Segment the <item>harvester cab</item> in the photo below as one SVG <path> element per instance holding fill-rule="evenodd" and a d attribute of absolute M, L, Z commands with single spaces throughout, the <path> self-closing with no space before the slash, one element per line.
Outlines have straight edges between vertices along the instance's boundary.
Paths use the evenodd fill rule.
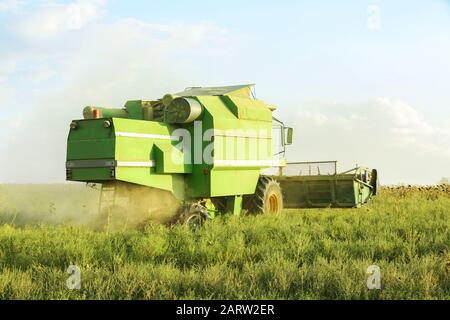
<path fill-rule="evenodd" d="M 249 212 L 281 213 L 283 206 L 283 193 L 279 183 L 282 179 L 282 168 L 286 166 L 285 154 L 286 146 L 292 144 L 293 130 L 272 116 L 275 107 L 255 98 L 252 84 L 226 87 L 192 87 L 174 94 L 167 94 L 160 99 L 149 101 L 138 100 L 128 101 L 122 109 L 87 106 L 83 112 L 83 119 L 71 121 L 68 141 L 66 171 L 67 180 L 103 184 L 100 199 L 100 220 L 113 221 L 132 226 L 148 220 L 155 220 L 166 223 L 175 221 L 200 224 L 220 213 L 228 212 L 238 215 L 244 209 Z M 261 173 L 270 168 L 278 168 L 278 174 L 270 176 Z M 273 146 L 276 141 L 281 142 L 279 148 Z"/>

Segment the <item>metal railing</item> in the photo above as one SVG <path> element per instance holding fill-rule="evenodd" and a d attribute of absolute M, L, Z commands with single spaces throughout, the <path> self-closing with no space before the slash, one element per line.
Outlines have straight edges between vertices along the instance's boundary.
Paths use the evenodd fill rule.
<path fill-rule="evenodd" d="M 312 162 L 306 161 L 304 162 L 288 162 L 285 168 L 280 168 L 279 176 L 310 176 L 333 175 L 337 175 L 337 161 L 316 161 Z"/>

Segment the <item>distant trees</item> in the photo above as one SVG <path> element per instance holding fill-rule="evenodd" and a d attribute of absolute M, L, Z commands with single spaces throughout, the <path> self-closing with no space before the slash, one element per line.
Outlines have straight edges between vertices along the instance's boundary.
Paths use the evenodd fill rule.
<path fill-rule="evenodd" d="M 439 181 L 439 185 L 450 185 L 450 179 L 446 177 L 444 177 Z"/>

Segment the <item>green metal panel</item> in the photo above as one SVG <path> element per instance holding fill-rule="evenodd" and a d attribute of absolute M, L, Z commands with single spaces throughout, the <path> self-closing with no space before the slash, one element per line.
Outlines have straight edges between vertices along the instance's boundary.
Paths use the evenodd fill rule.
<path fill-rule="evenodd" d="M 90 139 L 99 140 L 103 139 L 114 138 L 114 133 L 112 127 L 107 128 L 103 127 L 106 119 L 96 119 L 94 120 L 78 120 L 73 122 L 77 124 L 76 129 L 72 129 L 69 134 L 69 141 L 80 140 L 86 140 Z"/>
<path fill-rule="evenodd" d="M 173 128 L 165 124 L 156 122 L 130 119 L 113 119 L 116 135 L 116 148 L 115 159 L 121 161 L 147 161 L 152 160 L 152 150 L 155 144 L 166 145 L 171 146 L 177 142 L 169 140 L 172 135 Z"/>
<path fill-rule="evenodd" d="M 116 179 L 120 181 L 128 182 L 140 185 L 171 191 L 178 200 L 185 200 L 184 180 L 184 176 L 181 174 L 156 174 L 155 169 L 153 168 L 147 168 L 131 167 L 127 168 L 124 167 L 120 168 L 116 168 Z"/>
<path fill-rule="evenodd" d="M 115 141 L 114 139 L 97 139 L 95 140 L 74 140 L 69 142 L 69 146 L 67 154 L 67 158 L 70 160 L 87 159 L 114 159 Z"/>
<path fill-rule="evenodd" d="M 185 154 L 180 150 L 169 144 L 156 143 L 153 148 L 153 158 L 156 162 L 156 172 L 160 174 L 164 173 L 168 174 L 173 173 L 184 173 L 182 174 L 192 173 L 192 164 L 185 164 Z"/>
<path fill-rule="evenodd" d="M 202 105 L 205 109 L 202 116 L 197 123 L 197 128 L 196 123 L 184 124 L 182 127 L 188 130 L 192 138 L 191 151 L 192 172 L 186 176 L 186 196 L 190 198 L 207 198 L 211 196 L 210 179 L 210 172 L 213 165 L 203 162 L 203 151 L 212 141 L 204 141 L 203 137 L 206 131 L 213 128 L 213 116 L 210 111 L 210 109 L 220 108 L 218 97 L 195 97 Z M 200 156 L 200 160 L 195 156 L 196 154 Z"/>
<path fill-rule="evenodd" d="M 226 211 L 227 213 L 231 213 L 236 216 L 239 216 L 242 210 L 243 201 L 243 197 L 239 195 L 232 197 L 228 197 L 227 200 L 226 207 Z"/>
<path fill-rule="evenodd" d="M 261 121 L 272 122 L 272 112 L 265 103 L 259 100 L 255 100 L 234 96 L 223 96 L 222 99 L 229 108 L 237 118 L 244 120 L 257 120 Z"/>
<path fill-rule="evenodd" d="M 215 197 L 233 195 L 242 195 L 253 194 L 255 190 L 258 179 L 260 175 L 260 168 L 254 168 L 252 169 L 240 169 L 235 170 L 231 169 L 213 169 L 211 172 L 211 196 Z"/>
<path fill-rule="evenodd" d="M 233 113 L 227 106 L 220 97 L 216 96 L 198 96 L 197 98 L 200 103 L 206 108 L 209 115 L 216 120 L 219 119 L 236 119 L 236 117 Z"/>
<path fill-rule="evenodd" d="M 152 150 L 155 144 L 169 147 L 178 142 L 170 140 L 171 134 L 174 128 L 162 123 L 119 118 L 109 119 L 113 125 L 105 129 L 104 123 L 108 119 L 80 120 L 76 129 L 71 129 L 68 142 L 67 161 L 76 160 L 109 159 L 124 163 L 138 163 L 136 167 L 98 168 L 68 168 L 68 180 L 94 182 L 114 179 L 162 189 L 173 192 L 177 198 L 184 199 L 184 176 L 173 174 L 164 175 L 156 173 L 154 168 L 138 167 L 139 163 L 152 161 Z"/>
<path fill-rule="evenodd" d="M 166 145 L 168 147 L 180 142 L 170 140 L 172 133 L 175 128 L 166 124 L 157 122 L 131 119 L 113 119 L 116 135 L 116 160 L 121 161 L 139 162 L 156 161 L 153 157 L 152 151 L 157 143 L 160 147 Z M 122 181 L 133 183 L 165 190 L 172 191 L 178 199 L 184 199 L 184 176 L 175 174 L 158 174 L 155 168 L 130 167 L 126 168 L 116 168 L 116 179 Z M 127 136 L 119 136 L 123 134 Z"/>
<path fill-rule="evenodd" d="M 111 174 L 112 170 L 115 170 L 112 168 L 77 168 L 79 169 L 74 169 L 71 171 L 71 175 L 69 180 L 74 181 L 101 182 L 106 181 L 113 180 L 113 178 Z"/>
<path fill-rule="evenodd" d="M 114 131 L 112 127 L 105 128 L 104 125 L 105 119 L 99 119 L 97 120 L 82 120 L 76 121 L 76 128 L 71 130 L 69 134 L 67 152 L 67 160 L 98 159 L 114 159 L 115 149 L 115 144 Z"/>
<path fill-rule="evenodd" d="M 232 97 L 238 101 L 247 101 L 249 106 L 258 108 L 257 113 L 263 115 L 258 117 L 253 115 L 254 120 L 239 119 L 225 100 L 229 97 L 211 96 L 199 96 L 198 101 L 206 108 L 202 123 L 202 133 L 209 129 L 214 129 L 214 160 L 272 160 L 272 133 L 271 110 L 265 105 L 261 103 L 253 104 L 254 100 Z M 188 184 L 197 186 L 191 190 L 192 196 L 210 196 L 241 195 L 254 193 L 261 168 L 270 167 L 261 165 L 256 167 L 238 166 L 231 168 L 215 168 L 211 165 L 203 164 L 194 166 L 192 176 L 187 177 Z M 267 138 L 256 139 L 261 129 L 266 132 Z M 202 146 L 203 150 L 210 142 L 205 142 Z M 263 152 L 259 152 L 261 144 L 264 144 Z M 237 175 L 243 179 L 236 180 Z M 256 146 L 255 150 L 248 146 Z M 266 121 L 269 115 L 270 122 Z"/>
<path fill-rule="evenodd" d="M 127 101 L 127 104 L 126 102 L 125 107 L 128 113 L 128 118 L 133 119 L 143 119 L 142 100 L 136 100 L 132 101 Z"/>
<path fill-rule="evenodd" d="M 279 182 L 283 191 L 284 204 L 286 208 L 296 208 L 327 207 L 358 207 L 369 201 L 373 194 L 373 187 L 356 178 L 362 169 L 358 167 L 355 173 L 331 175 L 299 176 L 279 176 L 275 177 Z"/>

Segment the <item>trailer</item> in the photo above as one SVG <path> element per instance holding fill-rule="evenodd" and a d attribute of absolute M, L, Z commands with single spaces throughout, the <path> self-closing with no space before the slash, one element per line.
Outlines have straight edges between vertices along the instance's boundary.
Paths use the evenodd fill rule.
<path fill-rule="evenodd" d="M 344 172 L 337 172 L 337 161 L 318 161 L 314 162 L 295 162 L 287 163 L 286 167 L 280 169 L 278 176 L 274 177 L 280 184 L 282 189 L 284 206 L 286 208 L 324 208 L 328 207 L 335 208 L 358 208 L 369 202 L 371 198 L 377 194 L 377 170 L 361 166 L 357 166 Z"/>

